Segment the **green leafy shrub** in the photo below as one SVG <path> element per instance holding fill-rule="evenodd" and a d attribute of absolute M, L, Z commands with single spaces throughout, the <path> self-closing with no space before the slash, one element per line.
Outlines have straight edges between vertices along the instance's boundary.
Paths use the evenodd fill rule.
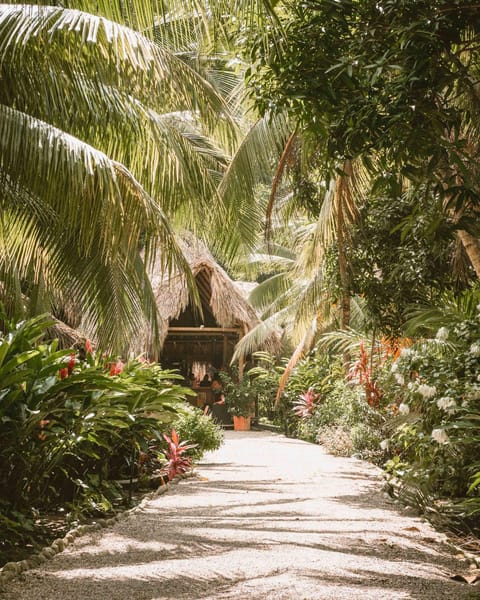
<path fill-rule="evenodd" d="M 385 421 L 381 410 L 371 407 L 366 400 L 364 385 L 355 385 L 346 378 L 344 368 L 339 360 L 324 354 L 323 356 L 314 355 L 301 362 L 294 372 L 286 388 L 284 401 L 288 401 L 293 421 L 292 429 L 296 436 L 307 441 L 323 444 L 333 454 L 346 456 L 355 455 L 372 460 L 378 461 L 383 454 L 379 446 Z M 316 399 L 306 414 L 299 418 L 295 415 L 299 400 L 294 398 L 296 394 L 300 398 L 305 396 L 306 384 Z"/>
<path fill-rule="evenodd" d="M 416 487 L 424 494 L 436 497 L 462 498 L 470 496 L 468 504 L 470 511 L 480 508 L 479 488 L 471 484 L 480 460 L 480 323 L 478 317 L 478 292 L 469 292 L 466 296 L 443 312 L 442 320 L 445 325 L 436 329 L 436 334 L 403 350 L 399 359 L 391 367 L 388 394 L 393 407 L 398 414 L 394 433 L 388 442 L 392 456 L 387 465 L 389 471 Z M 422 323 L 435 322 L 433 312 L 423 314 Z"/>
<path fill-rule="evenodd" d="M 249 372 L 245 372 L 241 381 L 237 370 L 233 368 L 232 373 L 220 372 L 220 378 L 222 382 L 225 395 L 225 401 L 228 412 L 233 416 L 246 417 L 253 415 L 256 398 L 256 389 Z"/>
<path fill-rule="evenodd" d="M 59 351 L 55 342 L 45 343 L 41 341 L 50 322 L 43 316 L 7 326 L 7 332 L 0 336 L 0 461 L 0 501 L 5 518 L 0 524 L 0 539 L 13 540 L 21 536 L 21 529 L 12 524 L 23 522 L 14 515 L 23 514 L 28 525 L 34 510 L 52 510 L 62 505 L 75 512 L 108 510 L 119 495 L 119 487 L 109 481 L 126 474 L 137 475 L 140 452 L 147 450 L 150 441 L 161 437 L 160 430 L 173 418 L 188 391 L 174 383 L 176 375 L 140 361 L 131 361 L 126 364 L 88 353 L 81 360 L 73 350 Z"/>
<path fill-rule="evenodd" d="M 278 362 L 276 358 L 267 352 L 261 351 L 253 353 L 253 357 L 257 363 L 255 367 L 251 368 L 248 372 L 251 382 L 252 393 L 256 396 L 259 421 L 277 425 L 281 424 L 279 417 L 279 412 L 275 408 L 277 392 L 281 376 L 285 368 L 285 361 Z"/>
<path fill-rule="evenodd" d="M 304 422 L 295 415 L 294 407 L 299 398 L 308 390 L 317 395 L 319 405 L 323 403 L 325 397 L 324 395 L 333 381 L 331 370 L 331 361 L 327 355 L 322 355 L 313 352 L 297 364 L 289 378 L 279 403 L 277 421 L 283 428 L 286 435 L 303 439 L 314 442 L 316 435 L 316 426 L 314 421 Z M 313 411 L 311 419 L 314 419 L 317 411 Z"/>
<path fill-rule="evenodd" d="M 204 414 L 197 408 L 189 406 L 175 418 L 172 425 L 177 432 L 180 439 L 187 440 L 196 446 L 188 450 L 185 454 L 190 457 L 195 461 L 199 461 L 205 452 L 215 450 L 219 448 L 223 441 L 223 432 L 220 426 L 209 416 Z"/>

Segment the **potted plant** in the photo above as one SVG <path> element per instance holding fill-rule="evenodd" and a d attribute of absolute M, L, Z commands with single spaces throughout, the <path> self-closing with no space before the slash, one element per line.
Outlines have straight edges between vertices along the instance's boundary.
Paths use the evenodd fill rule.
<path fill-rule="evenodd" d="M 225 373 L 221 373 L 221 378 L 224 385 L 225 395 L 225 401 L 228 411 L 233 418 L 234 430 L 239 431 L 245 431 L 250 430 L 250 424 L 254 401 L 250 379 L 247 375 L 239 382 L 237 377 L 231 377 Z"/>

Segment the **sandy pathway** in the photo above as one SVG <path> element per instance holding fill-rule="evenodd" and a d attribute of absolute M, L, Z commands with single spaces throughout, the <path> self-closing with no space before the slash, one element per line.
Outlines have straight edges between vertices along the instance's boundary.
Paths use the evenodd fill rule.
<path fill-rule="evenodd" d="M 468 565 L 457 558 L 430 527 L 394 504 L 381 493 L 377 469 L 361 461 L 328 456 L 320 447 L 266 432 L 226 433 L 226 444 L 217 452 L 210 454 L 197 470 L 200 478 L 183 481 L 164 495 L 149 500 L 140 511 L 104 530 L 78 538 L 73 545 L 42 566 L 9 583 L 0 598 L 4 600 L 56 600 L 251 599 L 325 600 L 360 599 L 453 599 L 480 598 L 480 588 L 449 580 L 451 574 L 468 572 Z"/>

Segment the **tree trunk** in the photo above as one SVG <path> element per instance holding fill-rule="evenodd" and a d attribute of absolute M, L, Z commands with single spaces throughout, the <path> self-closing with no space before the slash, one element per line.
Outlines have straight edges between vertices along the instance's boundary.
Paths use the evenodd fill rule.
<path fill-rule="evenodd" d="M 345 175 L 339 177 L 337 183 L 337 240 L 338 250 L 339 272 L 342 291 L 340 302 L 341 316 L 341 328 L 345 329 L 349 326 L 351 309 L 350 294 L 350 285 L 348 269 L 348 263 L 345 248 L 345 226 L 344 203 L 351 203 L 351 195 L 349 187 L 352 181 L 346 181 L 345 176 L 351 179 L 353 173 L 350 161 L 345 161 L 344 168 Z"/>
<path fill-rule="evenodd" d="M 471 263 L 476 273 L 477 277 L 480 277 L 480 240 L 475 237 L 471 234 L 464 230 L 458 230 L 457 235 L 460 240 Z"/>

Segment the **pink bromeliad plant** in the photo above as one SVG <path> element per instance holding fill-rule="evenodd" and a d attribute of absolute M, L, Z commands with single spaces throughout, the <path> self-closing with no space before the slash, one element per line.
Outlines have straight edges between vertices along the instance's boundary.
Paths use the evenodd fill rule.
<path fill-rule="evenodd" d="M 319 398 L 319 394 L 314 392 L 313 388 L 309 388 L 309 389 L 301 394 L 297 400 L 293 402 L 293 410 L 296 416 L 302 419 L 306 419 L 311 416 Z"/>
<path fill-rule="evenodd" d="M 178 474 L 183 474 L 191 470 L 192 466 L 192 461 L 191 457 L 183 456 L 186 451 L 196 447 L 198 444 L 189 444 L 188 441 L 184 441 L 180 442 L 179 436 L 175 429 L 172 429 L 171 435 L 163 434 L 163 437 L 167 443 L 168 447 L 164 454 L 167 461 L 166 465 L 162 468 L 161 473 L 167 475 L 169 480 L 171 480 Z"/>

